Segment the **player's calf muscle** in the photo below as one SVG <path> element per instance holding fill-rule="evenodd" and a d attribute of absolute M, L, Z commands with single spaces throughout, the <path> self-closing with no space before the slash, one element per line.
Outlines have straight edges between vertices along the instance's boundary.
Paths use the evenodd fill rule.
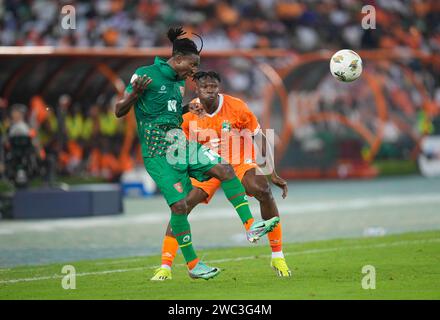
<path fill-rule="evenodd" d="M 273 198 L 269 184 L 265 176 L 261 175 L 256 175 L 256 169 L 251 169 L 246 172 L 242 180 L 242 183 L 245 188 L 247 193 L 253 196 L 260 201 L 267 200 Z"/>
<path fill-rule="evenodd" d="M 258 184 L 253 187 L 251 192 L 250 193 L 254 195 L 255 198 L 259 201 L 268 201 L 273 200 L 273 198 L 270 187 L 269 186 L 267 183 L 262 183 L 264 184 Z"/>
<path fill-rule="evenodd" d="M 176 214 L 187 214 L 188 210 L 188 208 L 187 204 L 185 200 L 181 200 L 175 203 L 170 206 L 172 212 Z"/>

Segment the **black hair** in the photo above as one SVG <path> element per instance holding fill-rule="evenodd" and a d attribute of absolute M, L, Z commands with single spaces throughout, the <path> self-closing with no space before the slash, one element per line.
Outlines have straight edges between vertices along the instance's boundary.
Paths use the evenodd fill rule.
<path fill-rule="evenodd" d="M 200 80 L 207 77 L 218 80 L 220 82 L 221 82 L 221 78 L 219 74 L 217 72 L 213 71 L 199 71 L 194 74 L 193 79 L 194 81 L 199 80 Z"/>
<path fill-rule="evenodd" d="M 187 34 L 184 32 L 182 27 L 177 27 L 175 28 L 171 27 L 168 31 L 167 35 L 169 40 L 172 42 L 173 46 L 172 54 L 174 55 L 179 54 L 183 55 L 194 54 L 199 55 L 203 47 L 203 40 L 198 34 L 192 33 L 201 39 L 201 47 L 202 48 L 198 49 L 194 41 L 188 38 L 183 38 L 179 39 L 179 37 Z"/>

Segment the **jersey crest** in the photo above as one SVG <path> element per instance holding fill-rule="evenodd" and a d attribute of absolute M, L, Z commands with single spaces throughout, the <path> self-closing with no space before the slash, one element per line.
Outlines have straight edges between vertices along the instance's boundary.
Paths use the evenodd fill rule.
<path fill-rule="evenodd" d="M 176 190 L 180 193 L 184 192 L 183 191 L 183 188 L 181 182 L 177 182 L 179 183 L 176 183 L 173 185 Z"/>
<path fill-rule="evenodd" d="M 225 132 L 229 132 L 231 129 L 231 125 L 229 121 L 228 120 L 224 120 L 222 124 L 222 131 Z"/>

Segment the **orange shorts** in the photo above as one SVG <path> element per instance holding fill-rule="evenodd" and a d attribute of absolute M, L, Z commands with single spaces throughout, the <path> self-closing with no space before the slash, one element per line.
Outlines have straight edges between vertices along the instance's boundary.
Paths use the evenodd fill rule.
<path fill-rule="evenodd" d="M 191 177 L 191 182 L 193 186 L 201 189 L 207 193 L 209 197 L 202 203 L 209 203 L 209 202 L 221 184 L 220 180 L 213 178 L 203 182 L 201 182 Z M 247 171 L 253 168 L 257 168 L 257 163 L 242 163 L 237 165 L 232 165 L 233 168 L 236 175 L 241 182 L 244 176 Z"/>

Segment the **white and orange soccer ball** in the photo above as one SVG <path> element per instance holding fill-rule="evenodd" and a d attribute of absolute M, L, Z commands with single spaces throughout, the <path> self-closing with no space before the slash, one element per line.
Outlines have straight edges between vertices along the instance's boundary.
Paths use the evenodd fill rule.
<path fill-rule="evenodd" d="M 333 77 L 340 81 L 345 82 L 351 82 L 359 78 L 362 72 L 362 60 L 360 56 L 355 52 L 346 48 L 335 53 L 332 57 L 330 61 L 330 70 Z"/>

